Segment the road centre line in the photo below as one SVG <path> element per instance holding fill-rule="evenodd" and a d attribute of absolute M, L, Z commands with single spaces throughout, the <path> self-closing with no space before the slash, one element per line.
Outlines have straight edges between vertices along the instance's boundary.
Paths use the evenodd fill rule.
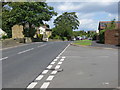
<path fill-rule="evenodd" d="M 49 84 L 50 86 L 50 82 L 44 82 L 42 86 L 39 88 L 44 89 L 48 88 Z"/>
<path fill-rule="evenodd" d="M 0 61 L 7 59 L 9 57 L 3 57 L 5 58 L 1 58 Z"/>
<path fill-rule="evenodd" d="M 46 46 L 48 44 L 45 44 L 38 46 L 38 48 L 41 47 Z"/>
<path fill-rule="evenodd" d="M 31 89 L 35 87 L 37 84 L 37 82 L 32 82 L 27 88 L 27 89 Z"/>
<path fill-rule="evenodd" d="M 28 49 L 17 53 L 17 54 L 21 54 L 32 50 L 35 48 L 30 48 L 32 49 Z"/>

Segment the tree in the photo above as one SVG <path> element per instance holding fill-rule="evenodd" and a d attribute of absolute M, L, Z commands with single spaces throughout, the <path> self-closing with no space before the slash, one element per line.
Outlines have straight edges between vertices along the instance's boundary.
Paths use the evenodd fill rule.
<path fill-rule="evenodd" d="M 2 26 L 3 24 L 3 30 L 5 30 L 8 34 L 12 34 L 10 33 L 11 31 L 11 27 L 16 24 L 19 24 L 24 26 L 24 28 L 26 23 L 30 24 L 29 25 L 29 28 L 25 28 L 24 32 L 22 33 L 26 36 L 29 37 L 33 37 L 35 33 L 35 26 L 39 26 L 40 24 L 44 24 L 43 21 L 49 21 L 52 17 L 53 16 L 58 14 L 55 12 L 53 7 L 47 5 L 47 3 L 43 2 L 10 2 L 8 3 L 7 3 L 3 5 L 3 9 L 2 14 L 3 12 L 3 17 L 1 18 L 3 18 L 2 22 L 3 20 Z M 10 37 L 12 36 L 10 35 L 9 35 Z"/>
<path fill-rule="evenodd" d="M 54 22 L 55 28 L 53 30 L 53 34 L 59 35 L 62 39 L 62 37 L 67 37 L 68 40 L 71 39 L 72 35 L 73 37 L 73 30 L 78 29 L 79 23 L 77 15 L 76 16 L 75 12 L 69 12 L 71 13 L 66 12 L 64 13 L 55 19 Z"/>

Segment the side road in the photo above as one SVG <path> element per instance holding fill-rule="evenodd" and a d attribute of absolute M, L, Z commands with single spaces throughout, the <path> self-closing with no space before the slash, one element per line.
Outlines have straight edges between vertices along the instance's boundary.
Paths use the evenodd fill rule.
<path fill-rule="evenodd" d="M 48 88 L 114 88 L 118 86 L 118 51 L 116 50 L 98 49 L 94 48 L 82 47 L 70 46 L 62 55 L 66 57 L 61 67 L 63 70 L 63 72 L 57 74 L 56 76 L 51 83 L 50 87 Z"/>
<path fill-rule="evenodd" d="M 44 84 L 38 84 L 35 88 L 71 88 L 114 88 L 118 87 L 118 50 L 116 49 L 102 49 L 98 48 L 80 47 L 70 45 L 66 50 L 59 58 L 57 63 L 58 63 L 63 71 L 59 72 L 52 76 L 50 76 L 52 73 L 48 75 L 48 74 L 45 76 L 53 77 L 49 80 L 44 78 L 44 82 L 42 79 L 42 83 Z M 61 60 L 62 57 L 65 57 L 64 61 L 63 59 Z M 40 83 L 41 83 L 41 81 L 37 81 Z M 59 62 L 63 61 L 62 62 L 62 63 Z"/>

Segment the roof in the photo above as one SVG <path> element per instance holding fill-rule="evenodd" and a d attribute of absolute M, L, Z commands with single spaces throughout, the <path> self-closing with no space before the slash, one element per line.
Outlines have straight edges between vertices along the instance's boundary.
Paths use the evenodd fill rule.
<path fill-rule="evenodd" d="M 100 21 L 99 24 L 99 28 L 97 29 L 102 30 L 104 29 L 108 26 L 106 24 L 113 22 L 111 21 Z M 120 28 L 120 21 L 115 21 L 116 27 L 116 28 Z"/>

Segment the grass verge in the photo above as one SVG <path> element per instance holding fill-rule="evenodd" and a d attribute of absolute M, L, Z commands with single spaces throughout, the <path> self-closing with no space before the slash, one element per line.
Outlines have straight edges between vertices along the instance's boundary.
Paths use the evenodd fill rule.
<path fill-rule="evenodd" d="M 92 40 L 76 40 L 78 41 L 74 41 L 73 44 L 78 45 L 91 45 L 92 44 Z"/>

